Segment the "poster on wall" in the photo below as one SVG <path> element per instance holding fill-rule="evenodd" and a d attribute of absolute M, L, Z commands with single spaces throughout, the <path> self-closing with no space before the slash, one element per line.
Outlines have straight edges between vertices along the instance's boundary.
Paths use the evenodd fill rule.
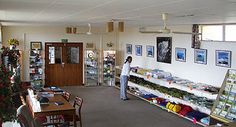
<path fill-rule="evenodd" d="M 175 57 L 176 61 L 186 62 L 186 49 L 184 48 L 177 48 L 176 46 L 175 51 Z"/>
<path fill-rule="evenodd" d="M 231 65 L 231 51 L 221 50 L 216 50 L 216 55 L 215 53 L 216 57 L 216 66 L 227 67 L 229 67 L 230 69 Z"/>
<path fill-rule="evenodd" d="M 135 45 L 135 52 L 136 56 L 142 56 L 142 45 Z"/>
<path fill-rule="evenodd" d="M 207 64 L 207 50 L 205 49 L 195 49 L 194 52 L 194 62 L 200 64 Z"/>
<path fill-rule="evenodd" d="M 130 44 L 126 44 L 126 53 L 128 54 L 132 54 L 132 45 Z"/>
<path fill-rule="evenodd" d="M 154 46 L 147 45 L 146 47 L 146 51 L 147 57 L 154 57 Z"/>
<path fill-rule="evenodd" d="M 172 48 L 172 37 L 157 37 L 157 62 L 170 63 L 171 63 L 171 56 L 172 52 L 171 54 L 172 50 L 171 52 Z"/>

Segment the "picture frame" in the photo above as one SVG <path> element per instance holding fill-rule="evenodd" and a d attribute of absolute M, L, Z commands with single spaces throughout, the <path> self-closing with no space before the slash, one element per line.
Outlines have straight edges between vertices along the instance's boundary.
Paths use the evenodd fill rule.
<path fill-rule="evenodd" d="M 216 66 L 226 67 L 230 68 L 231 66 L 231 51 L 225 50 L 216 50 L 215 53 L 215 62 Z"/>
<path fill-rule="evenodd" d="M 126 53 L 128 54 L 132 54 L 132 44 L 126 44 Z"/>
<path fill-rule="evenodd" d="M 136 56 L 142 56 L 142 45 L 135 45 L 135 52 Z"/>
<path fill-rule="evenodd" d="M 146 48 L 146 53 L 147 57 L 154 57 L 154 46 L 147 45 Z"/>
<path fill-rule="evenodd" d="M 185 62 L 186 62 L 186 48 L 180 48 L 176 47 L 175 50 L 175 57 L 176 61 Z"/>
<path fill-rule="evenodd" d="M 31 50 L 42 50 L 42 42 L 31 42 L 30 44 Z"/>
<path fill-rule="evenodd" d="M 194 49 L 194 62 L 198 64 L 205 64 L 206 66 L 207 62 L 207 49 Z"/>
<path fill-rule="evenodd" d="M 157 58 L 157 62 L 161 62 L 171 64 L 172 52 L 172 37 L 157 37 L 157 50 L 156 48 L 157 52 L 156 50 L 157 54 L 156 56 Z"/>

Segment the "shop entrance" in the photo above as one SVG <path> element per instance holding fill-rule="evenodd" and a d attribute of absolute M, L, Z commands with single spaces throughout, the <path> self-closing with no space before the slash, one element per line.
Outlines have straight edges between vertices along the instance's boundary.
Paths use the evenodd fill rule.
<path fill-rule="evenodd" d="M 49 42 L 45 43 L 45 85 L 48 86 L 78 86 L 83 84 L 83 43 L 52 43 Z"/>

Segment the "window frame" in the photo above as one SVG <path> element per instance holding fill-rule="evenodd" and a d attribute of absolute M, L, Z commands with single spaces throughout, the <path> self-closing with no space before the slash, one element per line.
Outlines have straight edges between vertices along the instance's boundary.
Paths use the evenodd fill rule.
<path fill-rule="evenodd" d="M 206 42 L 231 42 L 235 43 L 236 41 L 236 40 L 234 41 L 227 41 L 225 40 L 226 38 L 225 39 L 226 35 L 226 26 L 229 25 L 236 25 L 236 23 L 231 23 L 227 24 L 198 24 L 200 25 L 200 29 L 201 33 L 203 33 L 203 26 L 210 26 L 215 25 L 216 26 L 217 25 L 222 26 L 222 41 L 218 40 L 203 40 L 202 34 L 201 36 L 200 39 L 201 37 L 201 41 Z"/>

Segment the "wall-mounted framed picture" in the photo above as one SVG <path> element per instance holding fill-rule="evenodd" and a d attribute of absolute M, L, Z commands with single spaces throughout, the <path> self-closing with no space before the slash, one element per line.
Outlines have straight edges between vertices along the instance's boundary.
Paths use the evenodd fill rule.
<path fill-rule="evenodd" d="M 42 42 L 32 42 L 30 43 L 31 45 L 30 44 L 31 50 L 42 50 Z"/>
<path fill-rule="evenodd" d="M 126 44 L 126 53 L 128 54 L 132 54 L 132 44 Z"/>
<path fill-rule="evenodd" d="M 216 66 L 226 67 L 230 68 L 231 66 L 231 51 L 223 50 L 217 50 L 215 51 L 215 55 L 216 59 L 215 57 L 216 61 L 214 62 L 216 62 Z"/>
<path fill-rule="evenodd" d="M 147 57 L 154 57 L 154 46 L 147 45 L 146 48 L 146 53 Z"/>
<path fill-rule="evenodd" d="M 180 48 L 176 47 L 175 50 L 175 57 L 176 61 L 186 62 L 186 48 Z"/>
<path fill-rule="evenodd" d="M 194 49 L 194 62 L 200 64 L 207 64 L 207 50 L 205 49 Z"/>
<path fill-rule="evenodd" d="M 138 56 L 142 56 L 142 45 L 135 45 L 135 54 Z"/>
<path fill-rule="evenodd" d="M 157 52 L 157 62 L 169 63 L 170 65 L 171 61 L 172 47 L 172 37 L 157 37 L 157 50 L 156 48 Z"/>

